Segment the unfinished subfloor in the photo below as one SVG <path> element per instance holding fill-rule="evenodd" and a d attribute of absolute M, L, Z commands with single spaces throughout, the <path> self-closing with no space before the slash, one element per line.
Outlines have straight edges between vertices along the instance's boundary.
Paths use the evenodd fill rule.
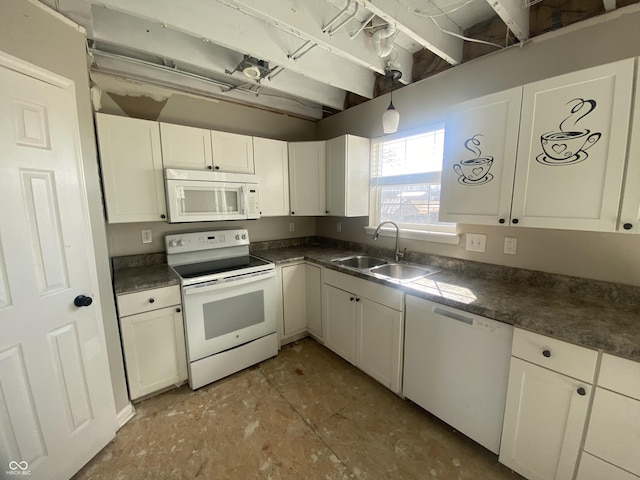
<path fill-rule="evenodd" d="M 115 439 L 75 476 L 73 480 L 96 479 L 275 479 L 466 479 L 481 480 L 522 478 L 498 463 L 496 456 L 415 405 L 400 398 L 345 361 L 311 339 L 304 339 L 281 349 L 279 356 L 193 392 L 186 386 L 164 393 L 137 404 L 135 417 L 118 432 Z"/>

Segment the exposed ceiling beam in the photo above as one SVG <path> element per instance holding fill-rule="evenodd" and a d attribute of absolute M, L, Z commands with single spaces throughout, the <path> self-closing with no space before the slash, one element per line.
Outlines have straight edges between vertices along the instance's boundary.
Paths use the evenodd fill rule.
<path fill-rule="evenodd" d="M 526 41 L 529 37 L 529 9 L 523 6 L 522 0 L 486 0 L 489 4 L 497 13 L 506 25 L 509 30 L 521 41 Z"/>
<path fill-rule="evenodd" d="M 349 2 L 342 11 L 323 0 L 217 0 L 222 3 L 233 6 L 272 25 L 304 40 L 311 40 L 320 47 L 338 56 L 381 74 L 384 74 L 387 57 L 382 58 L 377 55 L 373 48 L 370 35 L 360 34 L 352 38 L 350 32 L 359 30 L 361 23 L 355 16 L 358 6 L 356 2 Z M 410 83 L 413 60 L 412 53 L 396 45 L 393 57 L 394 67 L 402 71 L 404 83 Z M 335 28 L 343 22 L 347 21 L 338 31 L 332 34 L 330 29 L 325 32 L 325 28 L 340 12 L 344 12 L 335 22 L 331 28 Z"/>
<path fill-rule="evenodd" d="M 232 71 L 243 59 L 243 55 L 239 53 L 159 25 L 111 10 L 93 6 L 93 20 L 94 40 L 116 46 L 116 52 L 118 46 L 177 62 L 183 65 L 190 65 L 199 69 L 217 74 L 220 79 L 229 78 L 225 72 Z M 344 107 L 344 91 L 292 72 L 284 71 L 270 79 L 265 77 L 260 84 L 285 97 L 294 96 L 301 100 L 306 98 L 306 103 L 314 103 L 340 110 Z M 240 71 L 233 76 L 235 82 L 254 82 L 244 77 Z"/>
<path fill-rule="evenodd" d="M 177 2 L 168 0 L 160 1 L 101 0 L 100 5 L 139 17 L 201 38 L 230 49 L 245 53 L 268 62 L 273 66 L 280 66 L 287 70 L 300 74 L 326 84 L 352 92 L 367 98 L 373 98 L 374 76 L 370 70 L 347 61 L 321 48 L 312 48 L 303 56 L 295 60 L 289 56 L 305 43 L 299 37 L 274 29 L 265 23 L 237 10 L 210 0 L 184 0 Z"/>
<path fill-rule="evenodd" d="M 436 24 L 430 19 L 411 12 L 400 2 L 396 0 L 355 0 L 361 5 L 368 10 L 389 23 L 394 24 L 399 30 L 421 46 L 431 51 L 452 65 L 461 64 L 463 52 L 463 41 L 459 38 L 446 34 L 442 30 L 460 34 L 458 27 L 445 17 L 439 17 Z M 334 4 L 336 0 L 327 0 Z"/>

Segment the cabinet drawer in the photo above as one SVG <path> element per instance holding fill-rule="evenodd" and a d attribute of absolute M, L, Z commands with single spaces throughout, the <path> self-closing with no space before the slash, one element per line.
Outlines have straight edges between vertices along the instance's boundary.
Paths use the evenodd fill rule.
<path fill-rule="evenodd" d="M 576 480 L 600 480 L 604 479 L 613 480 L 640 480 L 640 478 L 615 466 L 585 452 L 582 457 L 578 473 Z"/>
<path fill-rule="evenodd" d="M 173 305 L 177 305 L 181 303 L 180 287 L 177 285 L 142 291 L 133 293 L 120 295 L 117 296 L 117 302 L 120 317 L 158 309 Z"/>
<path fill-rule="evenodd" d="M 640 363 L 635 362 L 617 357 L 604 353 L 603 357 L 598 380 L 598 386 L 611 390 L 636 399 L 640 401 Z"/>
<path fill-rule="evenodd" d="M 552 370 L 589 383 L 593 382 L 598 354 L 597 351 L 574 345 L 555 339 L 520 329 L 516 328 L 514 332 L 512 354 L 514 356 Z"/>
<path fill-rule="evenodd" d="M 326 268 L 323 273 L 323 283 L 331 285 L 359 296 L 373 300 L 388 307 L 399 311 L 403 311 L 403 293 L 399 290 L 349 275 L 334 271 Z"/>
<path fill-rule="evenodd" d="M 600 458 L 635 474 L 640 475 L 640 415 L 640 401 L 597 387 L 592 410 L 584 450 Z"/>

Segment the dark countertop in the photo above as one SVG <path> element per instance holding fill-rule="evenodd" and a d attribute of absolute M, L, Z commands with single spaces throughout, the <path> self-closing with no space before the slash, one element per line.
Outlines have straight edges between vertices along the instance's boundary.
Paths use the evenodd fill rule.
<path fill-rule="evenodd" d="M 163 264 L 141 265 L 115 269 L 113 276 L 114 291 L 116 295 L 130 293 L 138 291 L 174 285 L 179 285 L 179 278 L 167 264 Z"/>
<path fill-rule="evenodd" d="M 358 269 L 336 265 L 330 260 L 364 252 L 321 246 L 303 246 L 254 251 L 252 254 L 278 264 L 306 260 L 331 269 L 400 289 L 409 294 L 503 322 L 525 329 L 593 349 L 601 349 L 605 352 L 640 362 L 640 305 L 632 297 L 628 302 L 621 296 L 596 294 L 595 287 L 591 293 L 587 281 L 576 279 L 578 294 L 570 288 L 555 288 L 551 286 L 527 284 L 510 279 L 504 281 L 479 275 L 476 271 L 471 274 L 445 269 L 416 281 L 408 283 L 382 279 Z"/>

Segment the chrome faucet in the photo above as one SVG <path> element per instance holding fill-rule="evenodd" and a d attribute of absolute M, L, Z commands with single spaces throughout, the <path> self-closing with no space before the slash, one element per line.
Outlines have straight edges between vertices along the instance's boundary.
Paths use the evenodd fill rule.
<path fill-rule="evenodd" d="M 399 228 L 397 224 L 391 221 L 384 221 L 379 224 L 373 236 L 373 240 L 377 240 L 379 236 L 379 232 L 381 228 L 384 224 L 390 224 L 394 226 L 396 230 L 395 246 L 395 250 L 394 255 L 395 262 L 398 262 L 400 258 L 404 257 L 406 251 L 406 247 L 401 253 L 399 250 Z"/>

